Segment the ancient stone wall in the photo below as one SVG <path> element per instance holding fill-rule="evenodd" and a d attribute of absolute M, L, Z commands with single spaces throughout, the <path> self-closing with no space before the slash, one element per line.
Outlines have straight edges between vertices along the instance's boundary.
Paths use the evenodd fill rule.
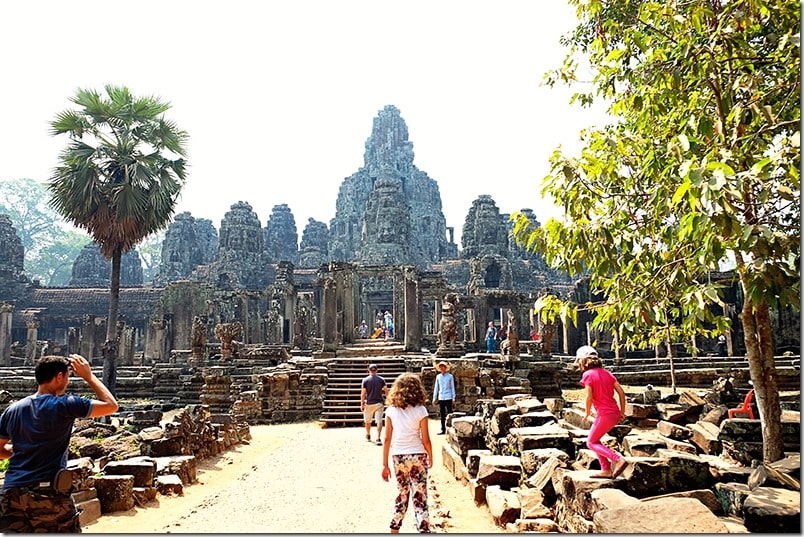
<path fill-rule="evenodd" d="M 329 231 L 325 223 L 309 218 L 307 224 L 304 229 L 300 245 L 300 259 L 299 263 L 301 268 L 316 268 L 323 264 L 327 263 L 329 259 L 328 250 L 328 239 Z"/>
<path fill-rule="evenodd" d="M 110 286 L 111 272 L 111 261 L 104 258 L 97 243 L 92 242 L 84 246 L 75 261 L 72 268 L 71 287 L 83 287 L 90 288 L 95 287 L 104 288 Z M 121 256 L 120 281 L 121 287 L 132 287 L 141 286 L 143 282 L 143 276 L 142 263 L 136 248 L 133 248 Z"/>
<path fill-rule="evenodd" d="M 170 282 L 187 278 L 197 266 L 207 264 L 213 260 L 217 249 L 217 232 L 209 219 L 196 219 L 188 212 L 183 212 L 176 215 L 166 232 L 162 246 L 160 270 L 158 275 L 155 279 L 155 285 L 165 285 Z"/>
<path fill-rule="evenodd" d="M 272 212 L 268 220 L 264 231 L 266 255 L 269 262 L 276 263 L 282 261 L 288 261 L 295 264 L 299 259 L 299 252 L 298 235 L 294 217 L 287 203 L 273 206 Z"/>

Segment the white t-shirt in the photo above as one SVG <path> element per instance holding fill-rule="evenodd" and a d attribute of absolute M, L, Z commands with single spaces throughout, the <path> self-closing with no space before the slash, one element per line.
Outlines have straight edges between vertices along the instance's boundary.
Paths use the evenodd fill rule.
<path fill-rule="evenodd" d="M 426 453 L 420 434 L 420 423 L 422 419 L 429 416 L 428 410 L 423 406 L 409 406 L 403 409 L 393 406 L 386 407 L 386 415 L 391 421 L 393 429 L 390 450 L 391 455 Z"/>

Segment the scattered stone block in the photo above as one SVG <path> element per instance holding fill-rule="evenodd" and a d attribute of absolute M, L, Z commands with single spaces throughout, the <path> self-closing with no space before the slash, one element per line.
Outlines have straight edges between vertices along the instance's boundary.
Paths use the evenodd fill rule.
<path fill-rule="evenodd" d="M 494 436 L 505 436 L 510 428 L 513 426 L 513 415 L 518 414 L 518 410 L 514 407 L 501 407 L 496 409 L 492 418 L 489 422 L 488 429 Z"/>
<path fill-rule="evenodd" d="M 691 442 L 699 448 L 703 453 L 711 455 L 719 455 L 722 451 L 722 443 L 718 438 L 720 430 L 717 424 L 706 421 L 699 421 L 689 425 L 688 428 L 691 432 Z"/>
<path fill-rule="evenodd" d="M 518 485 L 522 474 L 522 469 L 519 457 L 514 456 L 494 455 L 480 456 L 477 477 L 477 482 L 486 486 L 496 486 L 509 489 Z"/>
<path fill-rule="evenodd" d="M 667 449 L 689 454 L 694 455 L 698 455 L 698 448 L 690 442 L 686 441 L 680 441 L 674 440 L 670 438 L 664 438 L 664 442 L 666 443 Z"/>
<path fill-rule="evenodd" d="M 130 459 L 118 461 L 110 461 L 103 467 L 103 472 L 108 475 L 132 475 L 134 478 L 134 487 L 152 487 L 156 469 L 156 462 L 151 459 L 140 458 L 138 459 Z"/>
<path fill-rule="evenodd" d="M 486 487 L 486 502 L 490 513 L 497 525 L 504 526 L 510 522 L 514 522 L 518 518 L 521 510 L 517 493 L 506 490 L 502 490 L 499 486 L 493 485 Z"/>
<path fill-rule="evenodd" d="M 509 432 L 509 444 L 515 447 L 520 454 L 526 450 L 554 447 L 568 453 L 574 452 L 572 443 L 569 432 L 556 424 L 551 424 L 535 427 L 512 428 Z"/>
<path fill-rule="evenodd" d="M 454 476 L 456 472 L 455 471 L 455 461 L 460 459 L 460 455 L 452 448 L 450 444 L 444 443 L 442 447 L 442 461 L 445 468 Z"/>
<path fill-rule="evenodd" d="M 590 477 L 595 471 L 567 471 L 553 476 L 554 487 L 561 502 L 565 503 L 566 511 L 573 512 L 590 521 L 595 511 L 595 503 L 592 499 L 592 493 L 596 490 L 604 488 L 623 488 L 627 483 L 622 479 L 614 479 L 596 478 Z"/>
<path fill-rule="evenodd" d="M 593 518 L 595 533 L 640 534 L 667 533 L 679 534 L 690 533 L 727 533 L 727 529 L 723 522 L 698 500 L 691 498 L 666 498 L 648 502 L 640 502 L 622 507 L 598 511 Z"/>
<path fill-rule="evenodd" d="M 546 404 L 534 397 L 529 397 L 531 398 L 521 399 L 516 401 L 515 406 L 520 414 L 526 414 L 534 412 L 543 412 L 548 410 Z"/>
<path fill-rule="evenodd" d="M 684 406 L 679 404 L 663 403 L 657 403 L 656 407 L 659 419 L 665 421 L 676 423 L 687 423 L 687 417 L 690 413 L 689 409 Z"/>
<path fill-rule="evenodd" d="M 94 484 L 101 507 L 101 512 L 106 513 L 118 511 L 126 511 L 134 508 L 133 490 L 134 482 L 134 477 L 130 475 L 105 475 L 94 477 Z"/>
<path fill-rule="evenodd" d="M 79 502 L 74 502 L 79 512 L 79 523 L 82 528 L 97 521 L 102 516 L 102 509 L 100 500 L 96 497 Z"/>
<path fill-rule="evenodd" d="M 725 514 L 723 508 L 718 498 L 711 489 L 697 489 L 693 490 L 689 490 L 676 492 L 659 496 L 647 497 L 642 499 L 643 502 L 653 501 L 666 498 L 674 497 L 679 498 L 693 498 L 698 500 L 710 510 L 714 514 L 718 516 Z"/>
<path fill-rule="evenodd" d="M 628 455 L 634 457 L 649 457 L 654 455 L 658 449 L 668 447 L 664 441 L 651 437 L 639 435 L 628 435 L 623 439 L 622 444 L 623 448 Z"/>
<path fill-rule="evenodd" d="M 524 475 L 528 477 L 536 473 L 541 466 L 552 457 L 560 461 L 564 467 L 569 463 L 569 455 L 564 451 L 554 448 L 540 448 L 542 449 L 525 450 L 520 455 L 520 459 Z"/>
<path fill-rule="evenodd" d="M 179 495 L 183 494 L 183 484 L 181 478 L 177 475 L 171 474 L 157 476 L 155 483 L 155 487 L 158 492 L 163 495 Z"/>
<path fill-rule="evenodd" d="M 479 464 L 479 460 L 481 456 L 491 455 L 493 454 L 490 450 L 486 449 L 474 449 L 468 451 L 466 459 L 466 464 L 467 470 L 471 477 L 476 477 L 478 472 Z"/>
<path fill-rule="evenodd" d="M 591 496 L 591 500 L 593 505 L 592 512 L 596 512 L 602 510 L 623 507 L 640 501 L 622 490 L 611 488 L 603 488 L 592 491 Z"/>
<path fill-rule="evenodd" d="M 133 489 L 133 494 L 135 505 L 141 507 L 145 506 L 156 499 L 157 494 L 157 490 L 154 486 L 143 487 L 139 487 L 135 486 Z"/>
<path fill-rule="evenodd" d="M 800 492 L 785 489 L 769 487 L 759 487 L 750 492 L 743 505 L 743 516 L 746 528 L 751 532 L 772 533 L 782 533 L 801 534 Z"/>
<path fill-rule="evenodd" d="M 634 403 L 629 403 L 627 402 L 625 406 L 625 417 L 637 420 L 648 418 L 655 418 L 659 415 L 655 405 L 649 405 Z"/>
<path fill-rule="evenodd" d="M 658 432 L 664 437 L 675 440 L 680 441 L 689 439 L 692 435 L 692 431 L 688 428 L 668 421 L 660 421 L 657 425 Z"/>
<path fill-rule="evenodd" d="M 470 479 L 467 486 L 475 505 L 479 506 L 485 503 L 486 487 L 478 482 L 477 479 Z"/>
<path fill-rule="evenodd" d="M 534 488 L 522 488 L 517 491 L 521 510 L 520 517 L 528 519 L 539 518 L 551 518 L 552 512 L 545 504 L 545 499 L 544 495 L 541 491 Z"/>
<path fill-rule="evenodd" d="M 558 533 L 558 525 L 551 519 L 546 517 L 533 519 L 520 518 L 506 526 L 507 532 L 520 533 L 530 532 L 533 533 Z"/>
<path fill-rule="evenodd" d="M 482 437 L 484 433 L 483 418 L 479 416 L 468 416 L 453 420 L 452 426 L 457 437 Z"/>
<path fill-rule="evenodd" d="M 535 411 L 512 416 L 512 425 L 517 428 L 539 426 L 551 423 L 556 423 L 557 421 L 554 415 L 550 412 L 546 410 Z"/>
<path fill-rule="evenodd" d="M 713 490 L 715 495 L 719 502 L 725 515 L 730 516 L 741 516 L 743 504 L 751 491 L 745 483 L 727 482 L 729 483 L 716 483 Z"/>
<path fill-rule="evenodd" d="M 545 398 L 543 402 L 547 410 L 551 412 L 552 414 L 558 418 L 562 417 L 564 406 L 565 408 L 565 402 L 563 398 Z"/>
<path fill-rule="evenodd" d="M 559 457 L 551 457 L 542 464 L 536 472 L 523 483 L 525 487 L 537 489 L 542 492 L 548 504 L 552 504 L 556 498 L 556 492 L 553 483 L 553 477 L 559 470 L 566 467 L 566 463 L 562 461 Z"/>

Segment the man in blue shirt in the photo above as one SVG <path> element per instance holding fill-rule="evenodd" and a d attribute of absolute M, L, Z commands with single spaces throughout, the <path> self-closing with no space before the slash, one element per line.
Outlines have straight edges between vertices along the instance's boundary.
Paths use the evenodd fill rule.
<path fill-rule="evenodd" d="M 372 438 L 370 434 L 372 419 L 376 420 L 377 428 L 377 436 L 376 445 L 382 445 L 383 414 L 385 398 L 388 392 L 388 388 L 385 379 L 377 374 L 378 368 L 376 364 L 369 365 L 369 375 L 362 380 L 361 397 L 360 401 L 365 423 L 366 440 L 370 442 Z"/>
<path fill-rule="evenodd" d="M 438 404 L 440 409 L 441 429 L 439 435 L 445 434 L 446 430 L 446 417 L 453 412 L 453 403 L 456 397 L 456 393 L 453 375 L 448 372 L 449 366 L 446 362 L 442 361 L 437 366 L 440 373 L 436 376 L 433 395 L 433 405 Z"/>
<path fill-rule="evenodd" d="M 81 356 L 74 354 L 66 358 L 59 356 L 45 356 L 40 359 L 35 368 L 35 376 L 38 386 L 37 392 L 10 405 L 0 417 L 0 459 L 10 459 L 0 497 L 0 531 L 15 533 L 81 533 L 79 514 L 70 495 L 71 477 L 66 478 L 63 488 L 56 478 L 57 474 L 66 467 L 69 443 L 75 419 L 110 415 L 117 411 L 118 405 L 114 397 L 104 384 L 92 373 L 89 362 Z M 86 382 L 95 393 L 97 400 L 73 395 L 65 395 L 71 371 Z"/>

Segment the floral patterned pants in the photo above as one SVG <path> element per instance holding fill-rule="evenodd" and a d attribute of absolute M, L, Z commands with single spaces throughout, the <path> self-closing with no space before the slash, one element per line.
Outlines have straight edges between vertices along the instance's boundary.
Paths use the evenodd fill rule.
<path fill-rule="evenodd" d="M 400 529 L 412 496 L 413 505 L 417 529 L 421 533 L 430 533 L 427 497 L 428 457 L 426 453 L 393 455 L 394 471 L 399 492 L 395 500 L 395 508 L 394 515 L 390 523 L 390 528 L 394 530 Z"/>

